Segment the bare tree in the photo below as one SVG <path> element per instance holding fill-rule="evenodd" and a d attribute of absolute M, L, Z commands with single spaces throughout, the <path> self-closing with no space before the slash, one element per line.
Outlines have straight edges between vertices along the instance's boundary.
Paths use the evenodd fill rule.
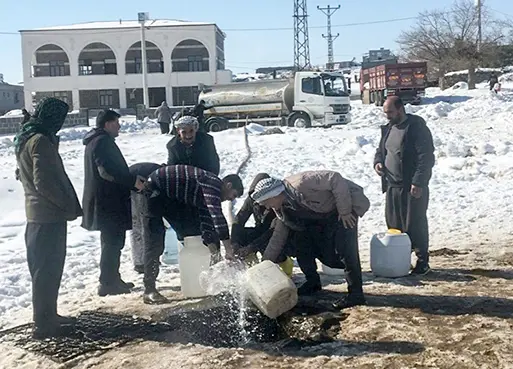
<path fill-rule="evenodd" d="M 473 0 L 456 0 L 449 9 L 424 12 L 419 14 L 418 23 L 409 30 L 402 32 L 397 41 L 405 55 L 411 60 L 426 60 L 436 70 L 440 83 L 440 87 L 444 89 L 443 76 L 449 71 L 463 68 L 468 69 L 468 80 L 469 88 L 475 88 L 475 70 L 485 56 L 489 57 L 497 52 L 500 45 L 506 42 L 509 37 L 512 28 L 510 23 L 493 17 L 489 9 L 484 6 L 481 7 L 481 23 L 482 35 L 480 44 L 478 34 L 479 24 L 478 9 Z"/>

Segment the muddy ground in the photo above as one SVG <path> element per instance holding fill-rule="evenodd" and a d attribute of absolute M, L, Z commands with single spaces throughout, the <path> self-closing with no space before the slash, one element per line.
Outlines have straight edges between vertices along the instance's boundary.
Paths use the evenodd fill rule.
<path fill-rule="evenodd" d="M 188 336 L 179 330 L 110 350 L 98 356 L 80 359 L 64 365 L 57 364 L 44 357 L 25 352 L 6 343 L 0 346 L 5 354 L 0 359 L 0 368 L 61 368 L 65 367 L 109 369 L 164 368 L 221 368 L 225 369 L 254 368 L 439 368 L 513 368 L 513 250 L 490 258 L 490 245 L 483 245 L 473 250 L 459 251 L 444 249 L 432 251 L 432 273 L 422 277 L 410 277 L 391 280 L 374 278 L 369 272 L 365 273 L 365 288 L 369 305 L 346 310 L 336 341 L 297 349 L 281 341 L 279 345 L 270 343 L 254 348 L 214 348 L 188 341 Z M 105 304 L 104 310 L 156 318 L 167 313 L 162 307 L 149 307 L 141 303 L 140 295 L 133 294 L 121 304 Z M 321 302 L 330 302 L 346 290 L 343 279 L 323 276 L 325 291 L 314 298 Z M 176 288 L 167 286 L 163 292 L 181 304 L 180 295 Z"/>

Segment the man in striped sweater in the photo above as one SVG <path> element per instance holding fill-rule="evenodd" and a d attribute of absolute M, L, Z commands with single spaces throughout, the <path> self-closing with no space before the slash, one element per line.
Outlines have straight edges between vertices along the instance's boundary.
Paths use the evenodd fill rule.
<path fill-rule="evenodd" d="M 184 237 L 197 235 L 194 230 L 200 229 L 203 241 L 213 253 L 219 251 L 220 241 L 222 241 L 226 251 L 226 258 L 233 259 L 233 249 L 231 243 L 228 225 L 222 211 L 222 201 L 232 201 L 243 194 L 244 190 L 242 181 L 238 175 L 232 174 L 221 179 L 212 173 L 195 167 L 184 165 L 172 165 L 160 168 L 150 175 L 147 186 L 150 198 L 150 206 L 154 208 L 161 208 L 162 212 L 173 228 Z M 186 204 L 195 207 L 195 212 L 187 217 L 185 217 L 174 209 L 179 204 Z"/>

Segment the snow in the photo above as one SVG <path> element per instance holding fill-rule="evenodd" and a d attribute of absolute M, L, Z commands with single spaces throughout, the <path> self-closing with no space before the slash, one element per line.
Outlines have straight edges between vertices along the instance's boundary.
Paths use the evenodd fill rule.
<path fill-rule="evenodd" d="M 9 111 L 8 112 L 3 115 L 3 116 L 8 117 L 18 116 L 22 116 L 23 114 L 21 109 L 17 109 Z"/>
<path fill-rule="evenodd" d="M 116 20 L 118 21 L 96 22 L 78 23 L 69 25 L 48 27 L 32 29 L 29 31 L 49 31 L 72 30 L 81 30 L 104 29 L 113 29 L 140 28 L 140 23 L 136 20 Z M 214 23 L 198 22 L 192 22 L 181 20 L 156 19 L 146 21 L 145 25 L 152 28 L 161 27 L 193 26 L 199 26 L 210 25 Z"/>
<path fill-rule="evenodd" d="M 505 83 L 499 95 L 491 94 L 486 87 L 472 91 L 462 89 L 442 91 L 435 88 L 427 89 L 424 105 L 407 107 L 408 111 L 424 117 L 433 134 L 436 151 L 436 164 L 430 188 L 431 193 L 429 215 L 431 244 L 433 249 L 448 247 L 457 250 L 467 250 L 484 243 L 495 246 L 479 251 L 490 257 L 506 253 L 506 245 L 513 235 L 513 191 L 513 85 Z M 241 174 L 245 184 L 249 184 L 257 173 L 266 172 L 281 178 L 303 170 L 333 169 L 362 186 L 371 202 L 371 208 L 361 221 L 360 231 L 360 250 L 363 269 L 369 271 L 369 242 L 372 235 L 385 229 L 384 214 L 384 199 L 380 189 L 380 181 L 372 169 L 373 156 L 380 137 L 379 125 L 387 123 L 381 109 L 353 102 L 353 121 L 350 125 L 326 129 L 307 129 L 283 128 L 285 135 L 256 135 L 263 130 L 260 126 L 251 124 L 249 140 L 252 156 L 247 167 Z M 4 210 L 0 215 L 0 327 L 18 325 L 31 319 L 31 284 L 26 262 L 24 239 L 25 216 L 23 191 L 20 183 L 14 179 L 15 159 L 12 151 L 12 136 L 0 139 L 0 205 Z M 60 291 L 59 306 L 60 312 L 74 314 L 82 310 L 108 305 L 123 304 L 123 297 L 98 298 L 96 294 L 100 246 L 98 233 L 82 230 L 79 219 L 68 224 L 68 253 Z M 129 164 L 145 161 L 165 162 L 167 156 L 165 145 L 170 138 L 159 134 L 157 125 L 153 120 L 136 121 L 134 117 L 122 117 L 122 135 L 116 140 Z M 88 127 L 62 130 L 60 150 L 68 173 L 80 198 L 83 190 L 83 147 L 81 140 Z M 245 155 L 243 128 L 213 134 L 221 161 L 221 175 L 233 173 Z M 130 257 L 129 239 L 122 255 L 122 277 L 140 286 L 143 278 L 133 272 Z M 177 270 L 164 265 L 159 278 L 159 285 L 179 285 Z M 401 287 L 392 283 L 386 287 L 391 292 Z M 244 197 L 236 201 L 236 209 L 242 204 Z"/>

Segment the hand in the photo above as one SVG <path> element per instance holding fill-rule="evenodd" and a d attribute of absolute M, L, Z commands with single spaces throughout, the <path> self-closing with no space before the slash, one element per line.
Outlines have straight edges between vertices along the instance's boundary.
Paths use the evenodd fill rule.
<path fill-rule="evenodd" d="M 411 196 L 417 199 L 421 197 L 423 193 L 423 191 L 422 187 L 417 186 L 412 184 L 410 192 Z"/>
<path fill-rule="evenodd" d="M 230 260 L 236 260 L 234 249 L 231 243 L 231 240 L 224 240 L 226 241 L 222 241 L 225 249 L 225 259 Z"/>
<path fill-rule="evenodd" d="M 138 176 L 136 179 L 136 181 L 134 187 L 141 191 L 145 188 L 145 184 L 144 180 L 140 177 Z"/>
<path fill-rule="evenodd" d="M 377 163 L 374 168 L 374 169 L 379 176 L 384 176 L 383 165 L 381 163 Z"/>
<path fill-rule="evenodd" d="M 242 259 L 246 258 L 248 256 L 254 252 L 251 247 L 247 246 L 248 247 L 242 247 L 238 248 L 236 252 L 235 251 L 235 256 Z"/>
<path fill-rule="evenodd" d="M 356 225 L 356 216 L 351 213 L 349 214 L 343 215 L 339 215 L 339 219 L 343 224 L 346 229 L 350 228 L 354 228 Z"/>

